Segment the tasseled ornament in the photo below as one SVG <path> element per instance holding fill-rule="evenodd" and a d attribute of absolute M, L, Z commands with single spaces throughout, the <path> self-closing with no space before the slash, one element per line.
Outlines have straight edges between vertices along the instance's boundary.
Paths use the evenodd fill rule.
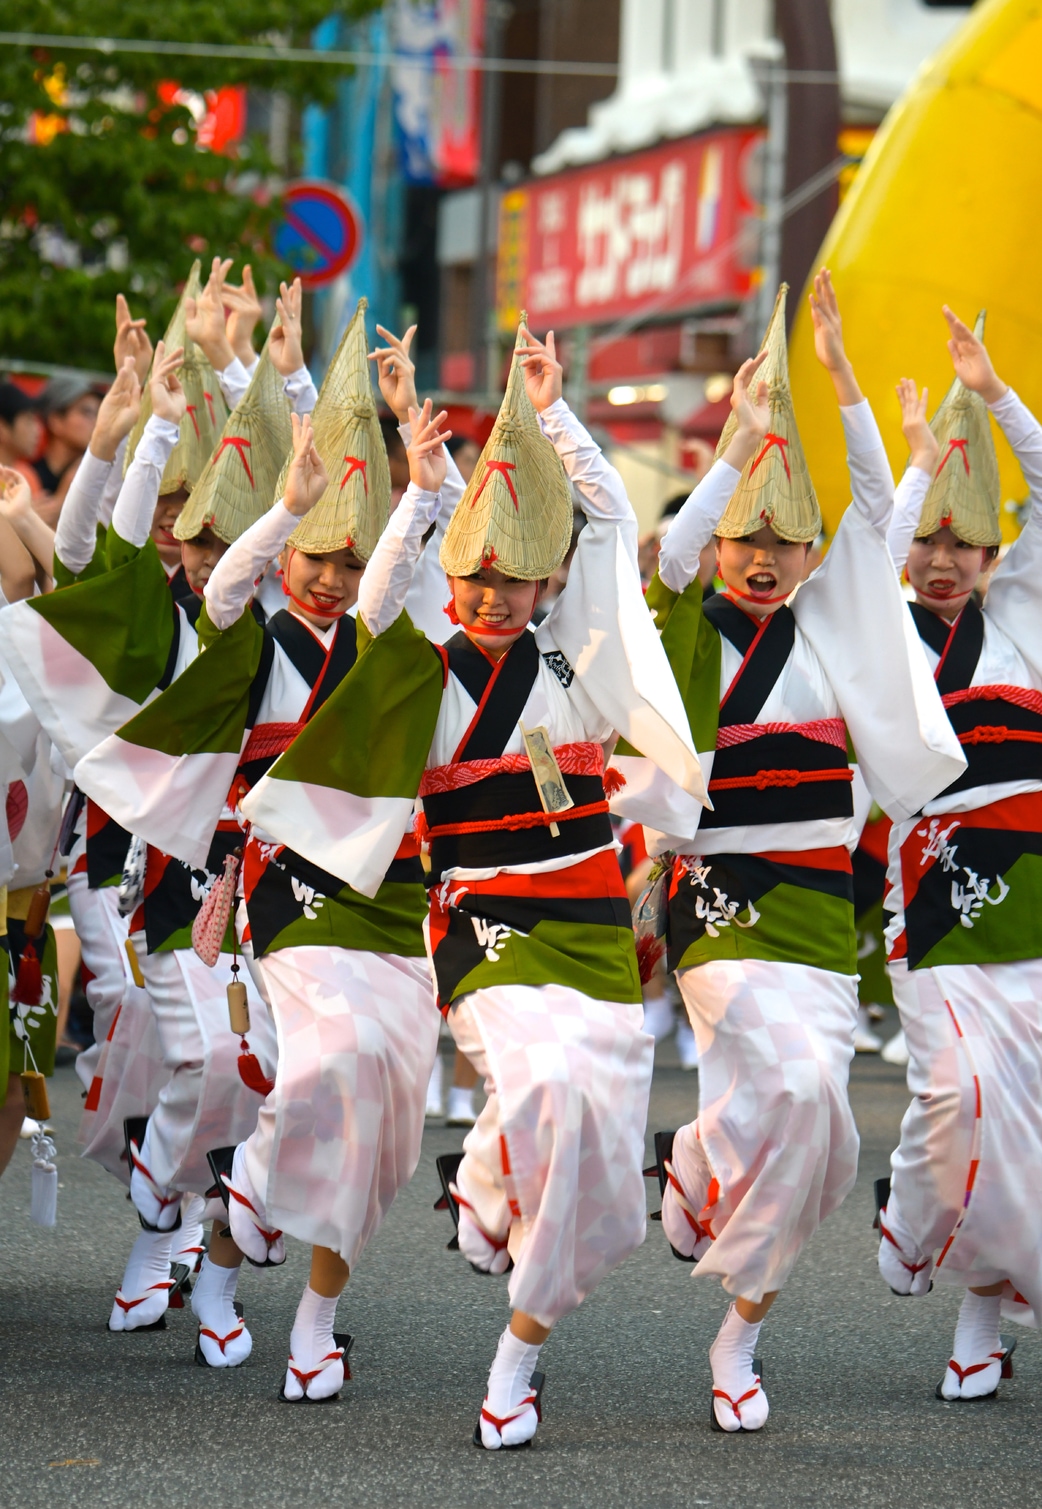
<path fill-rule="evenodd" d="M 605 796 L 608 800 L 625 786 L 627 782 L 625 775 L 616 767 L 609 766 L 605 771 L 603 781 Z"/>
<path fill-rule="evenodd" d="M 649 983 L 659 962 L 666 952 L 664 940 L 655 937 L 650 933 L 643 933 L 636 936 L 635 943 L 640 980 L 642 985 Z"/>
<path fill-rule="evenodd" d="M 43 993 L 43 979 L 40 961 L 33 943 L 27 943 L 23 950 L 11 996 L 12 1002 L 28 1006 L 40 1005 Z"/>
<path fill-rule="evenodd" d="M 263 1097 L 267 1097 L 274 1088 L 275 1081 L 265 1076 L 259 1061 L 251 1050 L 245 1036 L 240 1041 L 240 1054 L 238 1060 L 238 1070 L 240 1078 L 246 1087 Z"/>
<path fill-rule="evenodd" d="M 47 879 L 35 889 L 24 923 L 25 943 L 11 996 L 12 1001 L 22 1005 L 35 1006 L 40 1004 L 43 994 L 43 981 L 41 965 L 35 944 L 42 944 L 50 901 L 49 870 Z"/>

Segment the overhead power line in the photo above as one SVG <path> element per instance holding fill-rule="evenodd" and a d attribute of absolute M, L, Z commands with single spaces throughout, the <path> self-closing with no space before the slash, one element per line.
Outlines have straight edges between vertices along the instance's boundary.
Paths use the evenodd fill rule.
<path fill-rule="evenodd" d="M 238 45 L 198 42 L 2 31 L 0 45 L 96 52 L 106 55 L 120 53 L 284 63 L 302 63 L 352 67 L 428 66 L 428 56 L 407 51 L 372 51 L 361 49 L 320 49 L 279 45 Z M 466 72 L 617 78 L 621 72 L 617 63 L 543 59 L 488 58 L 482 56 L 443 53 L 438 55 L 438 66 Z M 815 70 L 782 72 L 785 82 L 813 84 L 834 84 L 842 80 L 838 73 Z"/>

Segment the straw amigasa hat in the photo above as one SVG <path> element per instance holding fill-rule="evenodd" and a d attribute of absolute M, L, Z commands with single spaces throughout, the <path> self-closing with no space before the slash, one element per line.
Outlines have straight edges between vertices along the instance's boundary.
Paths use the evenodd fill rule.
<path fill-rule="evenodd" d="M 198 258 L 193 264 L 180 299 L 163 338 L 168 351 L 180 346 L 184 348 L 183 364 L 177 373 L 187 398 L 186 412 L 181 422 L 179 439 L 167 462 L 160 485 L 160 496 L 183 489 L 191 492 L 213 452 L 229 413 L 215 373 L 199 348 L 186 336 L 186 299 L 198 297 L 201 291 Z M 129 437 L 124 464 L 125 476 L 152 410 L 149 386 L 146 380 L 139 418 Z"/>
<path fill-rule="evenodd" d="M 365 317 L 368 301 L 361 298 L 326 374 L 311 418 L 316 446 L 331 480 L 322 496 L 290 536 L 289 545 L 298 550 L 317 555 L 348 548 L 363 562 L 369 560 L 390 513 L 390 472 L 369 374 Z M 288 459 L 277 484 L 276 498 L 284 493 L 289 463 Z"/>
<path fill-rule="evenodd" d="M 782 541 L 803 543 L 814 540 L 822 529 L 822 520 L 797 431 L 789 382 L 785 318 L 787 284 L 781 284 L 763 344 L 768 354 L 755 379 L 767 382 L 770 402 L 770 427 L 760 448 L 744 469 L 739 483 L 715 532 L 721 538 L 742 539 L 769 523 Z M 723 455 L 737 427 L 737 419 L 732 412 L 725 425 L 716 451 L 717 458 Z"/>
<path fill-rule="evenodd" d="M 933 479 L 926 494 L 916 538 L 923 538 L 949 525 L 960 540 L 975 546 L 992 546 L 1002 543 L 999 518 L 1000 486 L 997 458 L 986 404 L 980 395 L 967 389 L 957 376 L 930 423 L 940 448 Z M 982 339 L 986 312 L 979 312 L 974 333 Z"/>
<path fill-rule="evenodd" d="M 245 530 L 267 511 L 276 497 L 275 487 L 292 447 L 291 411 L 281 377 L 274 367 L 266 343 L 248 388 L 228 420 L 214 454 L 207 463 L 173 528 L 177 540 L 192 540 L 208 527 L 226 544 L 233 544 Z"/>
<path fill-rule="evenodd" d="M 449 522 L 440 550 L 440 563 L 449 576 L 465 577 L 492 563 L 508 577 L 534 581 L 548 578 L 562 562 L 572 540 L 573 504 L 567 477 L 555 449 L 541 431 L 535 410 L 525 392 L 523 368 L 514 358 L 500 412 L 470 480 Z M 516 347 L 526 345 L 519 328 Z"/>

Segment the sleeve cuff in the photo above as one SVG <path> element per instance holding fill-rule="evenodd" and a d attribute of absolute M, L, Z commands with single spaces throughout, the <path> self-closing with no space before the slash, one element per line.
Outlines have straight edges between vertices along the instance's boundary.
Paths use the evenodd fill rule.
<path fill-rule="evenodd" d="M 868 400 L 865 399 L 855 405 L 839 407 L 845 434 L 848 454 L 855 455 L 867 453 L 877 449 L 882 449 L 882 441 L 878 426 Z"/>
<path fill-rule="evenodd" d="M 988 405 L 989 410 L 1001 424 L 1004 419 L 1010 418 L 1016 413 L 1022 402 L 1012 387 L 1008 386 L 1002 397 L 993 404 Z"/>
<path fill-rule="evenodd" d="M 270 531 L 270 539 L 276 543 L 278 551 L 283 547 L 303 519 L 291 513 L 285 506 L 281 496 L 269 511 Z"/>
<path fill-rule="evenodd" d="M 135 459 L 164 467 L 178 441 L 180 433 L 179 426 L 154 414 L 148 419 L 135 454 Z"/>
<path fill-rule="evenodd" d="M 110 461 L 95 456 L 88 447 L 82 458 L 78 472 L 83 484 L 88 490 L 92 488 L 102 489 L 120 453 Z"/>

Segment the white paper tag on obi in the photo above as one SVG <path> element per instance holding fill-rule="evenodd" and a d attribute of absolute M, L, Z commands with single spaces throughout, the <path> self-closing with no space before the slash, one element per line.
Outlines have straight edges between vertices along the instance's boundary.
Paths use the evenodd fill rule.
<path fill-rule="evenodd" d="M 547 729 L 541 725 L 529 730 L 519 723 L 520 729 L 530 761 L 543 811 L 550 815 L 568 810 L 576 804 L 567 789 Z M 552 836 L 559 836 L 559 826 L 552 822 L 549 826 Z"/>

